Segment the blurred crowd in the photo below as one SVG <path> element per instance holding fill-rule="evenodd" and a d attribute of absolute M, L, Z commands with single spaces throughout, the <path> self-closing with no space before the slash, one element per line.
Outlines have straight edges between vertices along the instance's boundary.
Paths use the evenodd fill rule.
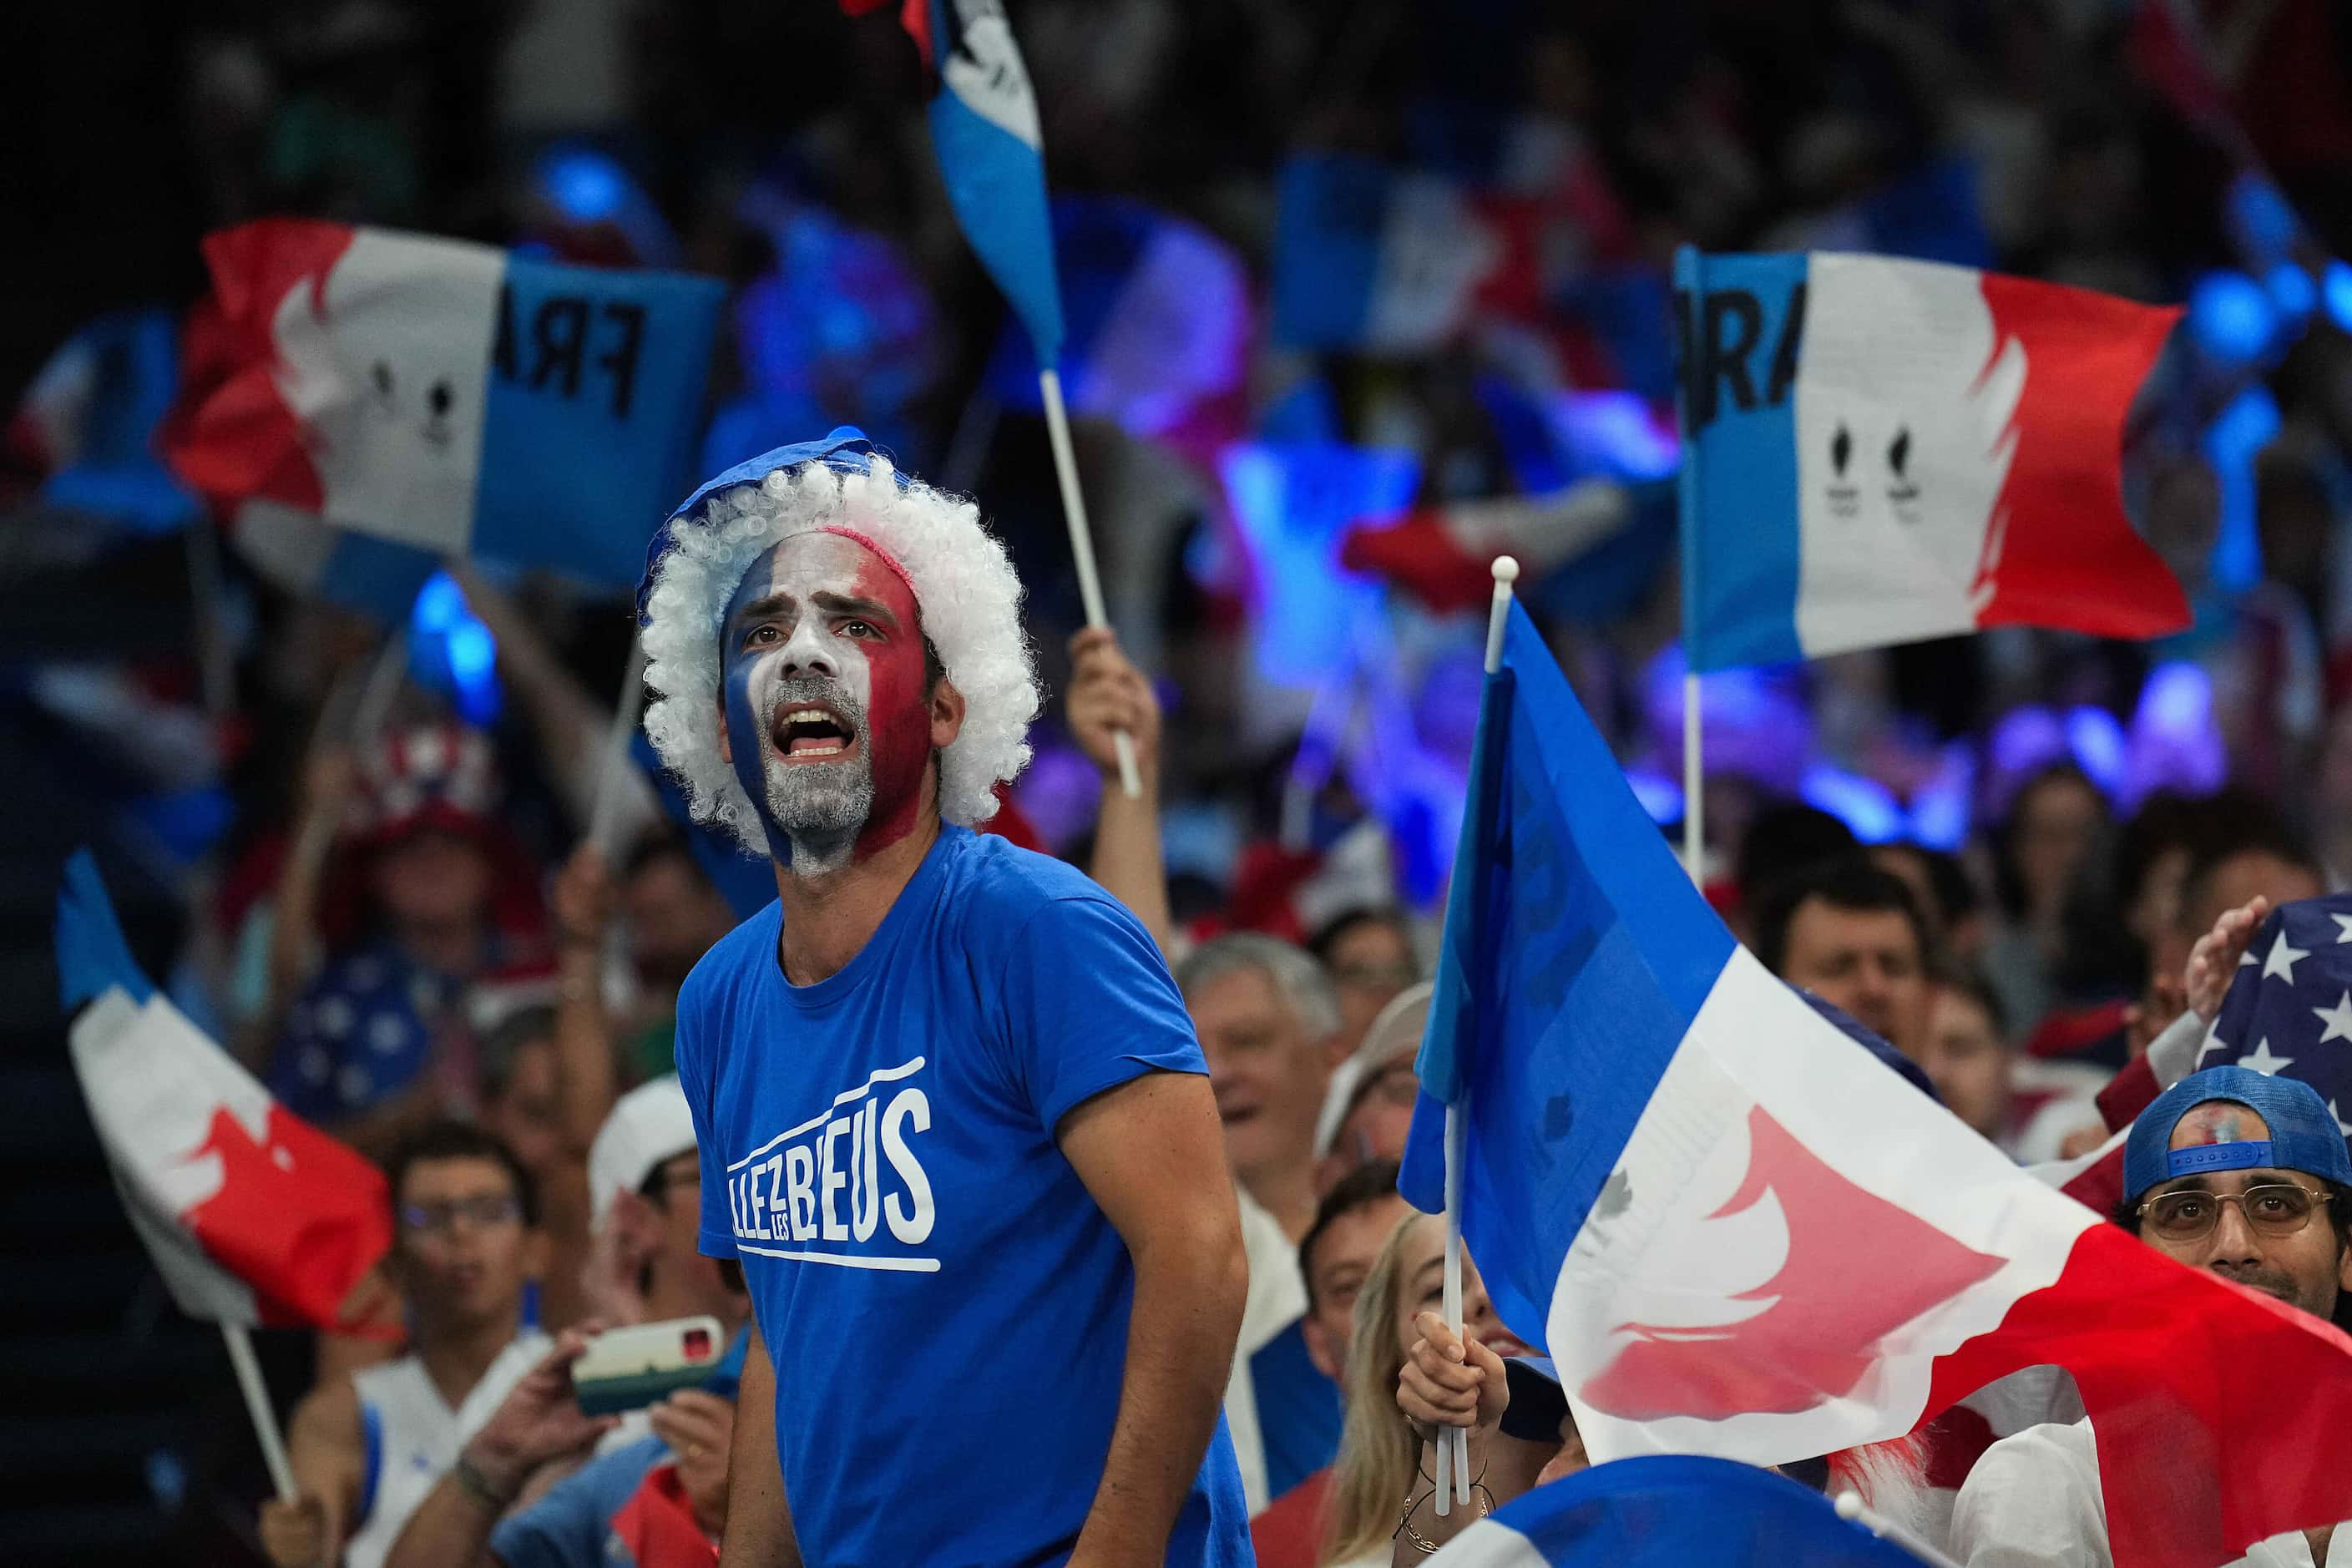
<path fill-rule="evenodd" d="M 1251 1244 L 1252 1300 L 1228 1404 L 1253 1509 L 1310 1489 L 1260 1533 L 1263 1562 L 1386 1561 L 1404 1453 L 1353 1428 L 1370 1385 L 1389 1410 L 1436 1242 L 1393 1194 L 1477 695 L 1478 618 L 1339 563 L 1358 513 L 1538 491 L 1593 476 L 1634 489 L 1672 468 L 1672 249 L 1888 249 L 2189 306 L 2186 328 L 2133 419 L 2126 494 L 2197 609 L 2191 630 L 2150 646 L 2019 628 L 1706 682 L 1706 892 L 1764 963 L 1889 1041 L 1957 1115 L 2024 1162 L 2081 1153 L 2107 1137 L 2094 1097 L 2179 1013 L 2191 943 L 2257 894 L 2279 903 L 2352 882 L 2352 275 L 2324 263 L 2352 249 L 2352 22 L 2324 0 L 2136 0 L 1012 1 L 1040 107 L 1074 329 L 1079 448 L 1118 636 L 1087 636 L 1022 344 L 950 217 L 919 114 L 926 89 L 904 34 L 829 5 L 338 3 L 196 7 L 152 135 L 193 177 L 186 227 L 112 306 L 186 305 L 199 231 L 281 212 L 464 236 L 574 261 L 696 269 L 732 286 L 700 473 L 851 423 L 933 482 L 972 492 L 1015 552 L 1053 700 L 998 828 L 1089 868 L 1160 939 L 1208 1056 Z M 211 803 L 147 851 L 185 897 L 186 937 L 173 991 L 294 1110 L 389 1165 L 399 1224 L 376 1335 L 327 1340 L 292 1433 L 304 1500 L 264 1510 L 274 1562 L 394 1562 L 401 1523 L 462 1483 L 512 1503 L 532 1465 L 453 1472 L 465 1436 L 498 1419 L 522 1432 L 546 1329 L 747 1310 L 739 1282 L 695 1253 L 691 1130 L 667 1079 L 677 989 L 704 950 L 760 900 L 765 869 L 689 831 L 650 766 L 608 760 L 612 702 L 628 677 L 627 609 L 558 581 L 462 568 L 392 623 L 301 592 L 234 547 L 191 592 L 199 655 L 75 651 L 11 694 L 96 742 L 155 800 Z M 1664 832 L 1680 824 L 1681 686 L 1671 519 L 1636 512 L 1624 538 L 1541 574 L 1526 599 Z M 1434 327 L 1347 332 L 1301 300 L 1338 262 L 1315 213 L 1339 167 L 1386 192 L 1441 190 L 1458 221 L 1381 264 L 1445 275 Z M 31 501 L 61 457 L 30 416 L 9 431 L 15 555 L 100 576 L 181 546 Z M 724 1513 L 726 1398 L 677 1395 L 628 1432 L 561 1435 L 676 1455 L 673 1503 L 709 1537 Z M 648 1450 L 606 1474 L 595 1462 L 499 1529 L 502 1562 L 571 1562 L 638 1486 Z M 1196 237 L 1211 260 L 1138 296 L 1135 226 Z M 1097 324 L 1143 298 L 1159 315 L 1141 381 Z M 1151 784 L 1139 802 L 1117 790 L 1109 731 L 1133 732 Z M 1330 453 L 1387 454 L 1385 503 L 1356 495 Z M 383 1464 L 381 1410 L 418 1443 L 416 1474 Z"/>

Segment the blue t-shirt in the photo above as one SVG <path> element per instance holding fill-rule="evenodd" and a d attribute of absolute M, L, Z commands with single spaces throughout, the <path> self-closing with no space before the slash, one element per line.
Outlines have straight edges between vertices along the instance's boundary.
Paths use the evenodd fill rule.
<path fill-rule="evenodd" d="M 703 1160 L 701 1248 L 740 1262 L 777 1382 L 777 1442 L 794 1530 L 808 1560 L 832 1567 L 1060 1563 L 1073 1546 L 1100 1479 L 1121 1388 L 1134 1274 L 1125 1246 L 1055 1143 L 1056 1124 L 1089 1097 L 1152 1070 L 1206 1071 L 1180 997 L 1151 940 L 1122 906 L 1072 868 L 991 837 L 948 826 L 863 950 L 835 975 L 802 988 L 785 981 L 777 959 L 782 911 L 773 902 L 710 950 L 679 996 L 677 1055 Z M 1189 1567 L 1251 1562 L 1239 1474 L 1222 1420 L 1172 1533 L 1166 1562 Z"/>

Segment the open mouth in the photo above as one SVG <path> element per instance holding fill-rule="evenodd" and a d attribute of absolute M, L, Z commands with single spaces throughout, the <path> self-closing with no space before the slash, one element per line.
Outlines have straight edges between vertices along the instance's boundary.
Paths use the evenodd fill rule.
<path fill-rule="evenodd" d="M 792 704 L 778 711 L 772 721 L 771 741 L 776 752 L 788 762 L 814 762 L 835 760 L 846 753 L 856 742 L 855 726 L 831 708 L 820 703 Z"/>

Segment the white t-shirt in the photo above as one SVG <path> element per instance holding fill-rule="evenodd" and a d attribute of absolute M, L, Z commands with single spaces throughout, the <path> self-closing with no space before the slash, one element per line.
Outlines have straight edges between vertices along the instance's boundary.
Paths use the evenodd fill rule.
<path fill-rule="evenodd" d="M 462 1447 L 497 1409 L 515 1385 L 545 1355 L 552 1342 L 537 1328 L 525 1328 L 493 1362 L 455 1410 L 448 1406 L 414 1354 L 355 1372 L 352 1377 L 360 1400 L 367 1462 L 361 1525 L 345 1548 L 345 1568 L 374 1568 L 384 1561 L 409 1517 L 454 1464 Z"/>
<path fill-rule="evenodd" d="M 1949 1538 L 1952 1556 L 1966 1568 L 2113 1568 L 2093 1434 L 2088 1421 L 2033 1426 L 1991 1445 L 1973 1468 L 1954 1505 Z M 2269 1538 L 2224 1568 L 2352 1568 L 2352 1529 L 2339 1525 L 2324 1564 L 2315 1563 L 2305 1534 L 2296 1530 Z"/>

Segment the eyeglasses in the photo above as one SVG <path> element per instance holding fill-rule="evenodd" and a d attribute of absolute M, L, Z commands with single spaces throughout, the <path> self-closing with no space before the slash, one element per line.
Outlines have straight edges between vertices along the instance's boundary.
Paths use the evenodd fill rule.
<path fill-rule="evenodd" d="M 2276 1237 L 2294 1235 L 2305 1227 L 2315 1210 L 2330 1201 L 2330 1194 L 2292 1184 L 2265 1184 L 2250 1186 L 2242 1194 L 2217 1194 L 2193 1189 L 2170 1191 L 2142 1203 L 2137 1212 L 2158 1237 L 2168 1241 L 2185 1242 L 2200 1240 L 2213 1231 L 2226 1205 L 2236 1203 L 2248 1225 L 2258 1234 Z"/>
<path fill-rule="evenodd" d="M 462 1217 L 477 1229 L 485 1229 L 520 1219 L 520 1199 L 510 1194 L 485 1195 L 443 1203 L 404 1205 L 399 1213 L 404 1228 L 420 1235 L 447 1235 L 455 1232 L 457 1221 Z"/>

